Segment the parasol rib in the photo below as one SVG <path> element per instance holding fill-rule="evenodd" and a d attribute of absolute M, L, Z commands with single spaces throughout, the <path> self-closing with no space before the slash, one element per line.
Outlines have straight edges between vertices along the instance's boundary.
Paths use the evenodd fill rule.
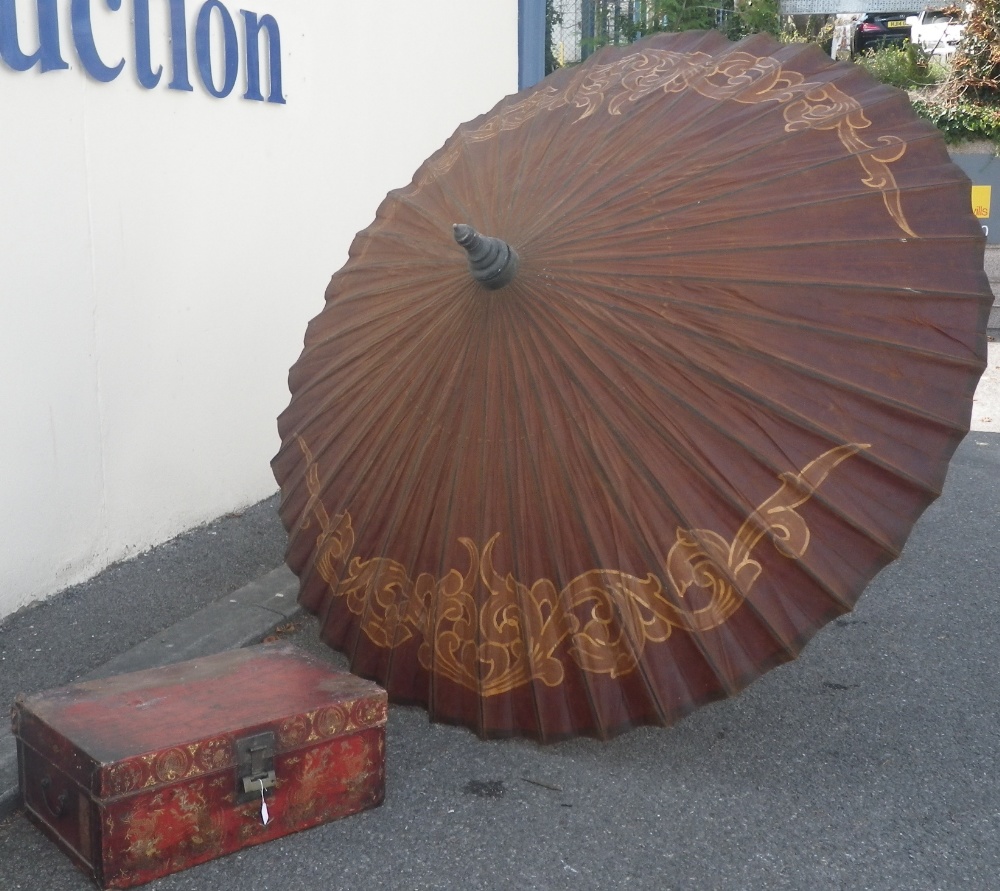
<path fill-rule="evenodd" d="M 819 627 L 850 608 L 876 572 L 898 554 L 917 516 L 938 495 L 950 457 L 967 424 L 985 355 L 985 323 L 991 299 L 982 267 L 982 235 L 969 207 L 967 179 L 950 161 L 938 135 L 914 116 L 903 94 L 877 84 L 863 71 L 758 35 L 733 46 L 721 34 L 688 32 L 603 51 L 461 126 L 406 187 L 388 195 L 326 291 L 326 307 L 307 328 L 304 353 L 288 376 L 293 399 L 278 423 L 284 444 L 272 463 L 282 488 L 281 516 L 290 531 L 288 563 L 302 578 L 301 603 L 320 617 L 325 641 L 349 654 L 353 671 L 385 683 L 393 700 L 424 704 L 436 720 L 465 724 L 482 736 L 531 735 L 545 741 L 583 732 L 604 738 L 636 724 L 669 724 L 701 703 L 737 692 L 763 671 L 796 655 Z"/>

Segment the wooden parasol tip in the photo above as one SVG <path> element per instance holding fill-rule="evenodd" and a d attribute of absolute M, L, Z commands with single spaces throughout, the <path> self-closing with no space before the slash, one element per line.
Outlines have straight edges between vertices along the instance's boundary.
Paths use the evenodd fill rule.
<path fill-rule="evenodd" d="M 467 252 L 470 272 L 477 281 L 490 290 L 500 289 L 512 281 L 518 268 L 519 260 L 517 253 L 502 239 L 482 235 L 466 224 L 454 224 L 453 231 L 455 239 Z"/>

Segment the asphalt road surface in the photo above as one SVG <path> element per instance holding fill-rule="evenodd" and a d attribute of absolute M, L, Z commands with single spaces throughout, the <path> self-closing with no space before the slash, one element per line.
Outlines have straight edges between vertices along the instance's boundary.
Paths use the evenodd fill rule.
<path fill-rule="evenodd" d="M 387 798 L 381 808 L 221 859 L 152 883 L 150 891 L 392 889 L 803 889 L 911 891 L 1000 888 L 1000 660 L 1000 549 L 997 544 L 1000 491 L 1000 432 L 971 432 L 955 456 L 944 495 L 922 517 L 901 558 L 878 577 L 854 611 L 821 631 L 797 661 L 770 672 L 737 698 L 707 707 L 670 729 L 638 729 L 607 743 L 581 739 L 545 747 L 522 741 L 482 742 L 464 729 L 429 724 L 423 711 L 398 706 L 389 710 Z M 65 682 L 115 647 L 109 616 L 122 626 L 145 614 L 144 598 L 165 598 L 156 577 L 170 574 L 181 591 L 210 579 L 214 595 L 239 585 L 283 540 L 270 500 L 240 517 L 195 532 L 129 565 L 96 596 L 72 591 L 0 625 L 0 671 L 31 689 Z M 21 814 L 0 825 L 0 889 L 62 891 L 93 887 Z M 76 622 L 59 651 L 33 660 L 31 641 L 59 641 L 58 626 Z M 305 620 L 293 641 L 338 659 L 315 639 L 315 624 Z M 183 596 L 173 619 L 197 608 L 194 595 Z M 129 639 L 151 632 L 145 627 L 121 631 Z"/>

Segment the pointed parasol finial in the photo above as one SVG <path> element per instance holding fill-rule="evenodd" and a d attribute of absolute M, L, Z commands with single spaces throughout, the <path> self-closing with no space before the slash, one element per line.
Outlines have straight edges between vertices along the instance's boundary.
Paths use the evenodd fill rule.
<path fill-rule="evenodd" d="M 453 228 L 455 240 L 467 251 L 470 271 L 475 279 L 488 289 L 495 290 L 504 287 L 513 280 L 519 264 L 518 254 L 502 239 L 482 235 L 466 224 L 455 224 Z"/>

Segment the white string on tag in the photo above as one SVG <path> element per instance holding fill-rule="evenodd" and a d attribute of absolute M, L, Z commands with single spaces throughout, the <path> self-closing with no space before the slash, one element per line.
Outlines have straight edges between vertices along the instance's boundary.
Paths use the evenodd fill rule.
<path fill-rule="evenodd" d="M 262 777 L 259 781 L 261 790 L 262 801 L 261 812 L 261 817 L 262 821 L 265 826 L 269 823 L 270 819 L 264 793 L 264 781 Z"/>

